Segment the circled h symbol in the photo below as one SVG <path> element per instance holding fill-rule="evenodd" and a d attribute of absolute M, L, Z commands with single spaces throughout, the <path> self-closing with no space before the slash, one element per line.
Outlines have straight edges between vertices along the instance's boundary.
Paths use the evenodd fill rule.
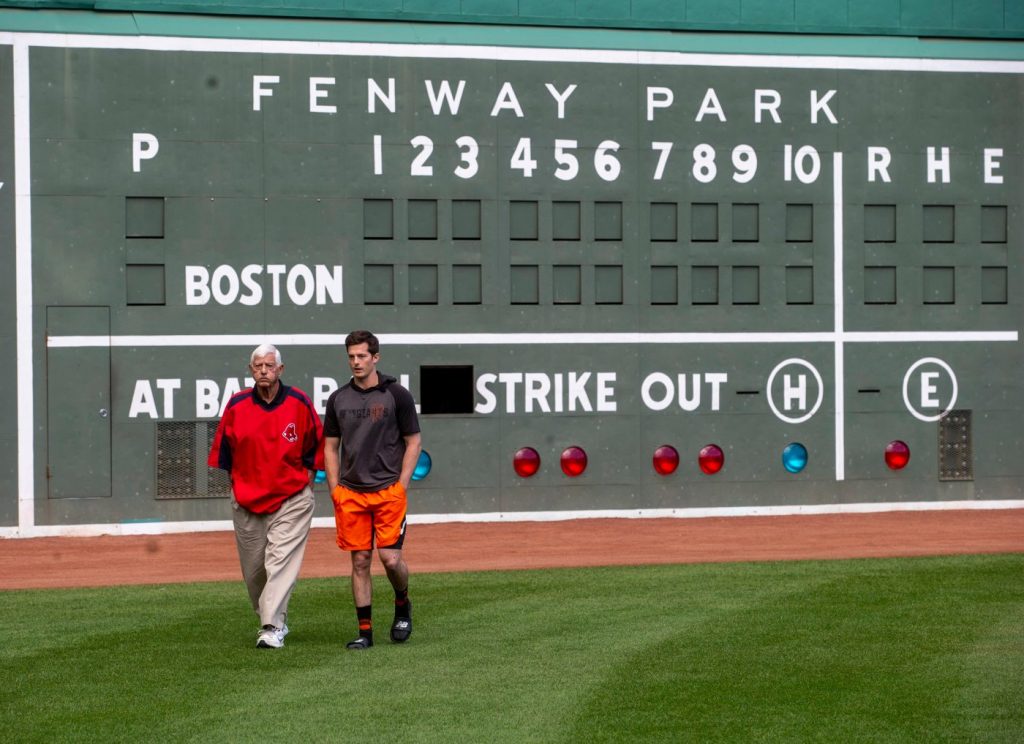
<path fill-rule="evenodd" d="M 818 410 L 823 400 L 824 388 L 822 378 L 814 366 L 805 360 L 797 358 L 790 358 L 778 364 L 770 374 L 767 384 L 767 392 L 768 402 L 774 414 L 781 420 L 791 423 L 801 423 L 811 418 Z M 772 384 L 778 372 L 789 364 L 793 364 L 807 368 L 813 374 L 818 386 L 818 397 L 813 407 L 805 415 L 798 417 L 791 417 L 784 414 L 776 407 L 772 394 Z"/>

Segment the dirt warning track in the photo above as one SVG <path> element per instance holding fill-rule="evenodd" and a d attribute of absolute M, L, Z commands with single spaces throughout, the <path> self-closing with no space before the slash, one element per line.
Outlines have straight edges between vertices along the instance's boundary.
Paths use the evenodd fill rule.
<path fill-rule="evenodd" d="M 890 512 L 846 515 L 644 519 L 590 519 L 550 522 L 461 523 L 410 525 L 405 554 L 413 573 L 648 564 L 925 556 L 958 554 L 1024 552 L 1024 509 Z M 155 536 L 113 536 L 74 538 L 0 539 L 0 589 L 45 588 L 233 580 L 241 578 L 232 532 L 209 532 Z M 350 560 L 335 546 L 333 529 L 313 529 L 302 570 L 302 577 L 348 576 Z"/>

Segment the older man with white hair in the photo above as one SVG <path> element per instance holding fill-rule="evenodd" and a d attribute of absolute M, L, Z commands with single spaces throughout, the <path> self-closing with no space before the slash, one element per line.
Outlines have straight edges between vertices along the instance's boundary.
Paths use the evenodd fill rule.
<path fill-rule="evenodd" d="M 313 514 L 312 470 L 323 470 L 322 423 L 306 393 L 280 382 L 284 367 L 280 351 L 266 343 L 253 350 L 249 364 L 255 385 L 234 395 L 227 404 L 210 451 L 208 465 L 228 471 L 231 478 L 233 523 L 243 576 L 253 608 L 260 617 L 257 648 L 281 648 L 288 631 L 287 616 L 288 603 L 299 574 Z"/>

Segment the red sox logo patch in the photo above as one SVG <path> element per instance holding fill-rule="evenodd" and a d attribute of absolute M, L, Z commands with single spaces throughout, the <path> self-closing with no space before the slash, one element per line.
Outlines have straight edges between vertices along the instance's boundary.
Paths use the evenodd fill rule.
<path fill-rule="evenodd" d="M 289 423 L 286 427 L 282 434 L 283 438 L 287 441 L 293 443 L 298 440 L 298 436 L 296 426 L 294 423 Z"/>

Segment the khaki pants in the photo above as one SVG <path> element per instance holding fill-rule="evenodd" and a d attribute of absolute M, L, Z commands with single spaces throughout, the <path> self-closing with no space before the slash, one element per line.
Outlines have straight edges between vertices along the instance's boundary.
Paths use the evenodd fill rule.
<path fill-rule="evenodd" d="M 243 576 L 254 611 L 259 615 L 261 625 L 272 625 L 279 628 L 285 625 L 289 600 L 298 578 L 314 510 L 314 494 L 308 485 L 304 490 L 286 500 L 278 511 L 271 514 L 257 514 L 249 511 L 232 500 L 234 530 Z"/>

